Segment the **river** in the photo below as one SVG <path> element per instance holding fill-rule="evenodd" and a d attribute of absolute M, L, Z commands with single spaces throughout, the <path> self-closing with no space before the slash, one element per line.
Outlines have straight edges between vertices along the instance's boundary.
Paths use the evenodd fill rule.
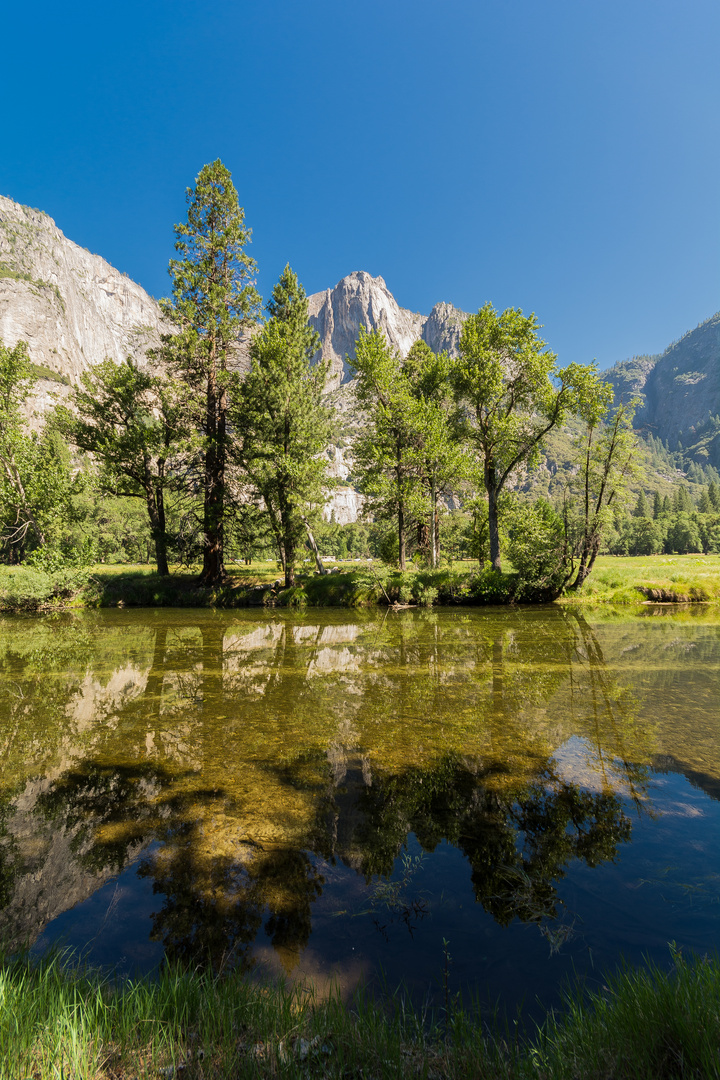
<path fill-rule="evenodd" d="M 0 620 L 0 934 L 10 949 L 65 943 L 96 963 L 129 973 L 152 972 L 165 959 L 297 980 L 350 995 L 360 984 L 385 993 L 402 985 L 417 1003 L 460 992 L 486 1006 L 529 1014 L 558 1003 L 569 978 L 598 989 L 618 962 L 670 964 L 669 943 L 700 955 L 720 946 L 720 615 L 712 608 L 645 607 L 628 611 L 551 607 L 398 611 L 126 610 Z"/>

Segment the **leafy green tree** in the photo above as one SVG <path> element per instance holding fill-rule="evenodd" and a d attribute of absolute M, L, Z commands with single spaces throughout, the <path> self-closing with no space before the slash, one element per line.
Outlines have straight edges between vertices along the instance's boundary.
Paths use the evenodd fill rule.
<path fill-rule="evenodd" d="M 259 298 L 253 282 L 255 263 L 244 250 L 251 237 L 229 172 L 219 159 L 202 167 L 194 187 L 187 190 L 188 210 L 187 223 L 175 225 L 176 249 L 182 257 L 170 261 L 169 271 L 172 279 L 172 298 L 163 307 L 176 324 L 177 334 L 165 336 L 162 354 L 195 392 L 195 421 L 202 436 L 204 550 L 201 583 L 211 585 L 224 579 L 224 522 L 227 491 L 227 470 L 230 438 L 227 427 L 229 404 L 230 366 L 237 353 L 240 337 L 256 318 Z"/>
<path fill-rule="evenodd" d="M 452 361 L 446 352 L 435 354 L 425 342 L 419 340 L 414 343 L 402 365 L 402 374 L 409 384 L 411 394 L 415 401 L 414 407 L 409 409 L 409 423 L 417 473 L 426 493 L 429 504 L 429 528 L 430 564 L 434 569 L 438 564 L 440 530 L 439 525 L 438 498 L 457 488 L 467 471 L 463 450 L 458 440 L 455 426 L 451 421 L 451 397 L 450 380 Z"/>
<path fill-rule="evenodd" d="M 533 505 L 515 498 L 510 500 L 505 512 L 508 533 L 507 550 L 510 560 L 518 574 L 519 579 L 515 594 L 517 598 L 530 599 L 542 599 L 559 594 L 565 583 L 564 540 L 564 525 L 562 517 L 544 498 L 538 498 Z"/>
<path fill-rule="evenodd" d="M 666 542 L 666 547 L 669 552 L 676 552 L 680 554 L 694 553 L 702 551 L 702 541 L 698 524 L 688 512 L 680 511 L 668 531 Z"/>
<path fill-rule="evenodd" d="M 18 561 L 26 551 L 46 545 L 58 547 L 63 527 L 71 511 L 71 497 L 72 483 L 68 450 L 51 424 L 46 426 L 40 434 L 26 432 L 22 406 L 35 381 L 25 342 L 20 341 L 11 349 L 0 342 L 0 516 L 1 540 L 12 562 Z"/>
<path fill-rule="evenodd" d="M 532 463 L 538 453 L 543 438 L 562 421 L 574 405 L 579 387 L 597 393 L 597 380 L 592 370 L 573 363 L 561 371 L 557 368 L 556 357 L 538 335 L 539 325 L 534 315 L 524 316 L 519 309 L 508 309 L 499 315 L 488 303 L 465 321 L 460 342 L 460 357 L 453 369 L 453 382 L 456 398 L 462 412 L 464 436 L 478 457 L 488 501 L 490 560 L 495 569 L 500 570 L 499 498 L 509 479 L 520 466 Z"/>
<path fill-rule="evenodd" d="M 354 394 L 366 417 L 366 427 L 355 445 L 355 460 L 362 490 L 368 498 L 368 508 L 382 517 L 394 517 L 397 523 L 398 565 L 403 572 L 406 567 L 406 550 L 408 527 L 421 500 L 418 470 L 416 413 L 417 403 L 410 381 L 403 373 L 401 358 L 390 347 L 383 333 L 377 330 L 370 333 L 361 328 L 356 344 L 355 357 L 349 364 L 357 376 Z"/>
<path fill-rule="evenodd" d="M 630 555 L 652 555 L 662 551 L 664 542 L 664 531 L 659 523 L 648 517 L 632 517 L 631 524 L 628 551 Z"/>
<path fill-rule="evenodd" d="M 286 266 L 267 306 L 270 319 L 253 339 L 251 346 L 252 368 L 234 394 L 233 421 L 237 439 L 235 456 L 251 488 L 246 497 L 261 499 L 265 507 L 285 577 L 286 588 L 293 585 L 296 555 L 303 536 L 309 532 L 308 515 L 325 502 L 324 490 L 328 485 L 327 462 L 322 453 L 331 438 L 332 411 L 322 402 L 328 364 L 312 362 L 319 344 L 318 336 L 307 323 L 307 296 L 290 267 Z"/>
<path fill-rule="evenodd" d="M 720 553 L 720 514 L 715 513 L 702 516 L 698 522 L 703 553 Z"/>
<path fill-rule="evenodd" d="M 612 403 L 613 392 L 609 384 L 604 384 L 595 395 L 584 395 L 581 405 L 581 415 L 587 425 L 580 452 L 581 465 L 576 480 L 580 490 L 580 522 L 572 552 L 568 558 L 568 589 L 577 590 L 590 573 L 600 549 L 603 532 L 611 522 L 614 512 L 626 496 L 629 479 L 638 477 L 640 470 L 639 444 L 632 423 L 637 400 L 622 404 L 613 410 Z M 575 556 L 579 560 L 575 573 Z"/>
<path fill-rule="evenodd" d="M 81 385 L 72 392 L 71 407 L 58 410 L 58 422 L 63 432 L 77 448 L 93 455 L 100 466 L 99 489 L 109 495 L 143 499 L 147 510 L 155 552 L 158 574 L 169 574 L 167 556 L 166 499 L 167 491 L 178 488 L 184 456 L 186 398 L 179 385 L 141 368 L 129 357 L 122 365 L 108 359 L 82 375 Z"/>

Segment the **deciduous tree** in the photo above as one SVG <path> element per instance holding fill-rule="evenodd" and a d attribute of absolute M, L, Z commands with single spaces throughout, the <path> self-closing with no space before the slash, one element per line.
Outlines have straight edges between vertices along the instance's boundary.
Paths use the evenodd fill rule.
<path fill-rule="evenodd" d="M 525 317 L 520 310 L 510 308 L 498 314 L 489 302 L 465 322 L 460 342 L 460 357 L 453 369 L 453 382 L 457 401 L 462 412 L 464 435 L 478 457 L 488 501 L 490 557 L 494 569 L 501 570 L 498 505 L 500 495 L 515 470 L 531 461 L 538 452 L 543 438 L 557 425 L 561 423 L 574 402 L 577 380 L 582 377 L 582 366 L 573 363 L 563 370 L 558 369 L 555 356 L 538 335 L 539 326 L 534 314 Z"/>
<path fill-rule="evenodd" d="M 399 568 L 405 571 L 407 530 L 413 507 L 418 505 L 419 487 L 416 432 L 413 423 L 417 403 L 409 381 L 403 374 L 401 358 L 390 347 L 383 333 L 377 330 L 369 333 L 361 328 L 357 339 L 354 359 L 350 360 L 351 369 L 356 373 L 355 395 L 366 416 L 366 428 L 355 444 L 355 461 L 361 476 L 361 488 L 368 498 L 370 507 L 382 516 L 395 517 L 397 524 Z"/>
<path fill-rule="evenodd" d="M 58 419 L 62 430 L 76 447 L 93 455 L 100 466 L 99 480 L 101 489 L 112 495 L 143 498 L 148 513 L 159 575 L 168 575 L 166 517 L 166 493 L 180 484 L 185 447 L 187 404 L 183 386 L 139 368 L 130 357 L 122 365 L 107 360 L 83 374 L 80 385 L 71 395 L 71 407 L 58 410 Z"/>
<path fill-rule="evenodd" d="M 70 511 L 71 480 L 68 451 L 53 428 L 47 426 L 40 434 L 27 432 L 22 407 L 35 381 L 26 343 L 20 340 L 12 349 L 0 343 L 0 530 L 0 540 L 13 561 L 18 560 L 26 550 L 45 545 L 56 545 L 60 540 L 59 532 Z"/>

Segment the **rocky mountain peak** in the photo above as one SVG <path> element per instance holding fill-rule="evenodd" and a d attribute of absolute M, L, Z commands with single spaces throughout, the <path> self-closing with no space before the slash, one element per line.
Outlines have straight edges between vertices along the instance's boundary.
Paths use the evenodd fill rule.
<path fill-rule="evenodd" d="M 400 307 L 382 277 L 375 277 L 364 271 L 355 271 L 345 277 L 333 288 L 309 296 L 309 320 L 321 337 L 320 355 L 330 362 L 330 388 L 335 388 L 352 376 L 346 357 L 354 357 L 355 342 L 361 326 L 370 331 L 379 329 L 384 332 L 392 348 L 404 356 L 416 340 L 422 338 L 434 349 L 445 349 L 456 352 L 465 313 L 446 303 L 437 303 L 428 317 Z"/>

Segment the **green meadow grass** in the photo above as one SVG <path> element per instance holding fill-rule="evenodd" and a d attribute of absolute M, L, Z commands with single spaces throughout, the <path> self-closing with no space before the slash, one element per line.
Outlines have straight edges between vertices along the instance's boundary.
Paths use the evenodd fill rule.
<path fill-rule="evenodd" d="M 0 1074 L 4 1080 L 122 1080 L 177 1077 L 186 1080 L 256 1077 L 330 1078 L 350 1080 L 414 1077 L 438 1080 L 500 1080 L 661 1080 L 720 1077 L 720 965 L 717 958 L 687 962 L 675 951 L 670 973 L 651 967 L 620 972 L 596 995 L 569 994 L 563 1014 L 551 1014 L 534 1032 L 463 1007 L 455 996 L 436 1012 L 415 1010 L 400 991 L 383 1003 L 361 993 L 346 1004 L 335 994 L 321 1001 L 308 987 L 264 987 L 238 976 L 165 970 L 157 980 L 141 979 L 115 983 L 98 972 L 73 968 L 61 954 L 33 963 L 27 957 L 0 963 Z"/>
<path fill-rule="evenodd" d="M 502 574 L 466 561 L 434 570 L 413 568 L 403 573 L 372 562 L 335 564 L 338 572 L 318 576 L 308 565 L 298 570 L 295 586 L 286 590 L 276 562 L 267 561 L 247 566 L 228 564 L 228 580 L 221 586 L 210 588 L 198 586 L 199 567 L 175 568 L 169 577 L 159 577 L 150 565 L 97 565 L 84 572 L 65 570 L 52 574 L 27 566 L 16 567 L 0 566 L 0 610 L 33 612 L 88 607 L 128 606 L 151 607 L 235 607 L 271 604 L 293 607 L 316 606 L 364 607 L 390 603 L 429 606 L 436 604 L 505 604 L 512 601 L 516 581 L 511 569 Z M 589 578 L 578 592 L 565 595 L 559 603 L 632 604 L 647 602 L 692 603 L 716 603 L 720 601 L 720 555 L 678 555 L 642 557 L 599 557 Z"/>
<path fill-rule="evenodd" d="M 648 600 L 659 602 L 719 602 L 720 598 L 720 555 L 658 555 L 642 557 L 625 557 L 599 556 L 592 572 L 580 590 L 564 599 L 585 602 L 636 603 Z"/>

